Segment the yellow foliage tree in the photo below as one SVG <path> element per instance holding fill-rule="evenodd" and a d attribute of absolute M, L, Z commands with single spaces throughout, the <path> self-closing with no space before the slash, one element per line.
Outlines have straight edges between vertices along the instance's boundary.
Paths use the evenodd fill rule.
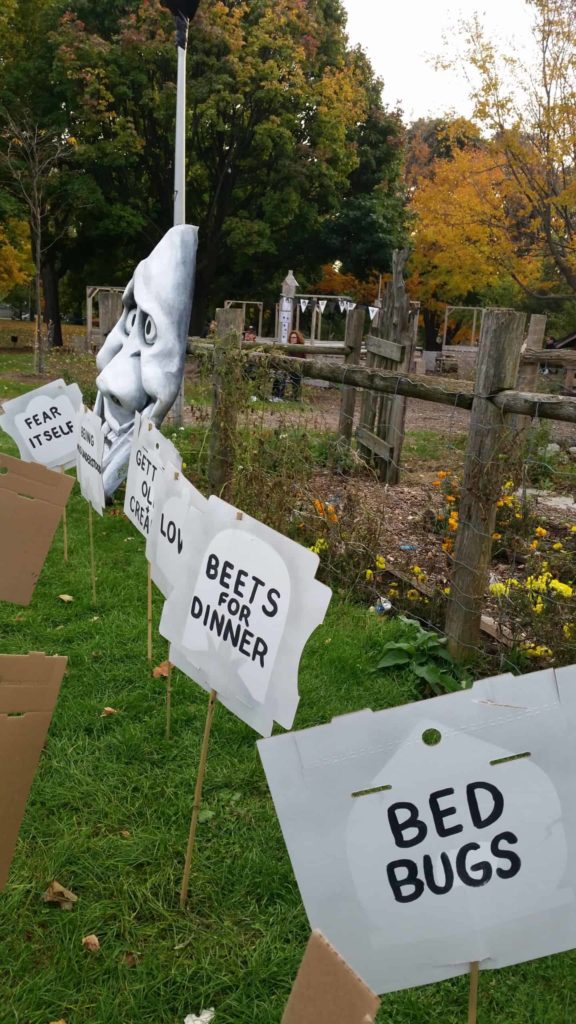
<path fill-rule="evenodd" d="M 0 299 L 4 299 L 16 286 L 28 283 L 34 274 L 34 269 L 31 257 L 29 228 L 25 221 L 10 220 L 4 225 L 0 225 Z"/>

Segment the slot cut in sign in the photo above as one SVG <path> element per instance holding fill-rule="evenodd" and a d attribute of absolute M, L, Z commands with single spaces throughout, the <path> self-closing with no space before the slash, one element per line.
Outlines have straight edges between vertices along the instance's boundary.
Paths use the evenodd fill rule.
<path fill-rule="evenodd" d="M 10 435 L 16 443 L 23 461 L 40 463 L 48 468 L 70 468 L 76 466 L 76 444 L 78 420 L 82 409 L 82 397 L 78 384 L 66 385 L 63 380 L 57 380 L 2 404 L 4 413 L 0 417 L 0 428 Z"/>
<path fill-rule="evenodd" d="M 259 741 L 258 746 L 308 917 L 378 994 L 443 980 L 479 969 L 493 969 L 576 948 L 576 752 L 573 737 L 576 720 L 576 667 L 534 673 L 520 678 L 507 675 L 475 683 L 474 689 L 376 713 L 366 711 L 336 719 L 329 725 Z"/>

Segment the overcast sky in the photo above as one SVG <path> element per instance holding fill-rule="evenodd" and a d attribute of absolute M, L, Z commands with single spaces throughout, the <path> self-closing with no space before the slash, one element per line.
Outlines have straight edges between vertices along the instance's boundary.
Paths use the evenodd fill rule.
<path fill-rule="evenodd" d="M 442 51 L 442 37 L 456 34 L 459 20 L 479 13 L 490 35 L 516 48 L 528 39 L 532 15 L 525 0 L 439 0 L 435 3 L 430 0 L 343 0 L 348 16 L 348 33 L 352 44 L 360 43 L 368 54 L 376 71 L 385 81 L 384 99 L 388 106 L 402 105 L 407 122 L 422 116 L 439 115 L 453 108 L 460 114 L 469 115 L 471 111 L 465 81 L 448 72 L 436 71 L 426 59 Z"/>

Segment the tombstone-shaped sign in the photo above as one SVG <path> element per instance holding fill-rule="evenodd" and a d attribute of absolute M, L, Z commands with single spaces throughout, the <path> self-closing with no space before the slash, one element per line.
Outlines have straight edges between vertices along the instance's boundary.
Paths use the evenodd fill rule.
<path fill-rule="evenodd" d="M 2 825 L 0 832 L 0 891 L 6 883 L 15 846 L 30 789 L 45 740 L 67 662 L 65 657 L 49 657 L 39 652 L 24 656 L 0 655 L 0 818 Z"/>
<path fill-rule="evenodd" d="M 330 724 L 260 742 L 258 746 L 308 916 L 375 991 L 380 993 L 435 982 L 468 972 L 470 963 L 479 961 L 481 969 L 493 969 L 576 947 L 576 744 L 576 667 L 545 671 L 518 678 L 503 676 L 478 682 L 471 690 L 381 712 L 365 711 L 333 720 Z"/>
<path fill-rule="evenodd" d="M 151 565 L 152 579 L 166 598 L 182 577 L 183 569 L 189 555 L 189 546 L 197 526 L 198 516 L 202 515 L 207 505 L 207 499 L 187 480 L 176 466 L 169 462 L 155 482 L 154 501 L 155 510 L 146 548 L 146 556 Z"/>
<path fill-rule="evenodd" d="M 306 640 L 324 618 L 332 592 L 314 578 L 318 563 L 318 556 L 212 495 L 190 544 L 190 558 L 165 605 L 159 630 L 171 643 L 170 660 L 207 689 L 216 689 L 221 702 L 262 735 L 270 735 L 274 721 L 290 729 L 298 706 L 298 665 Z"/>
<path fill-rule="evenodd" d="M 155 488 L 168 462 L 172 463 L 177 469 L 181 469 L 181 458 L 173 444 L 160 433 L 150 420 L 136 413 L 134 431 L 126 484 L 124 512 L 133 525 L 146 537 L 150 535 L 154 506 Z"/>
<path fill-rule="evenodd" d="M 102 422 L 94 412 L 85 410 L 79 421 L 79 425 L 77 441 L 77 477 L 82 495 L 92 506 L 98 514 L 102 516 L 105 503 L 105 499 L 102 470 L 104 447 L 104 439 Z"/>
<path fill-rule="evenodd" d="M 36 584 L 74 483 L 73 477 L 46 469 L 45 467 L 0 454 L 0 600 L 25 605 L 30 603 Z"/>
<path fill-rule="evenodd" d="M 380 1001 L 328 942 L 320 932 L 316 931 L 311 936 L 285 1011 L 281 1024 L 369 1024 L 373 1023 Z"/>
<path fill-rule="evenodd" d="M 57 380 L 9 401 L 3 403 L 3 413 L 0 417 L 0 428 L 10 435 L 16 443 L 23 461 L 39 463 L 49 468 L 69 468 L 76 465 L 76 438 L 78 421 L 82 408 L 82 397 L 78 384 L 66 385 L 63 380 Z"/>

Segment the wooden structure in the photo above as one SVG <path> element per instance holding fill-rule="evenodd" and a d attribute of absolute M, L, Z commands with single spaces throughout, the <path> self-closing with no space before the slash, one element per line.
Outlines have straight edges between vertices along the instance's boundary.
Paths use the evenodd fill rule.
<path fill-rule="evenodd" d="M 122 313 L 122 296 L 125 288 L 102 286 L 86 286 L 86 312 L 87 316 L 86 345 L 88 351 L 97 350 L 102 346 L 107 335 L 118 321 Z M 94 304 L 96 300 L 98 307 L 97 319 L 94 315 Z"/>
<path fill-rule="evenodd" d="M 410 373 L 416 342 L 419 308 L 419 303 L 411 302 L 406 293 L 403 276 L 403 270 L 408 255 L 407 250 L 394 252 L 392 280 L 386 291 L 381 319 L 381 336 L 369 335 L 366 341 L 366 366 L 374 370 Z M 386 397 L 373 392 L 366 392 L 363 398 L 359 427 L 356 434 L 361 454 L 369 461 L 374 463 L 382 480 L 393 484 L 398 482 L 406 411 L 406 400 L 401 395 Z"/>
<path fill-rule="evenodd" d="M 247 308 L 256 308 L 258 311 L 258 322 L 257 337 L 262 337 L 263 325 L 264 302 L 255 300 L 226 300 L 224 304 L 224 309 L 242 309 L 242 323 L 241 332 L 245 327 L 247 316 Z"/>

